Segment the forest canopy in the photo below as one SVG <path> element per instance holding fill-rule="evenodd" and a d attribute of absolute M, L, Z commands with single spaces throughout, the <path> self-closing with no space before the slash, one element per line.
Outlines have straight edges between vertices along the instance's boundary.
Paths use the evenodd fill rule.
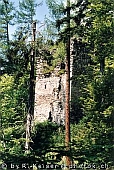
<path fill-rule="evenodd" d="M 62 1 L 48 0 L 45 2 L 50 12 L 50 17 L 45 19 L 45 27 L 36 37 L 36 39 L 31 39 L 31 34 L 33 34 L 31 26 L 34 20 L 38 23 L 35 18 L 38 7 L 43 4 L 34 0 L 21 0 L 16 10 L 15 5 L 11 0 L 0 0 L 0 74 L 0 122 L 1 126 L 0 133 L 0 169 L 6 169 L 1 165 L 5 164 L 9 170 L 12 163 L 14 166 L 18 163 L 21 170 L 22 162 L 29 166 L 42 164 L 44 165 L 51 164 L 61 166 L 59 165 L 65 164 L 64 157 L 69 156 L 73 163 L 78 166 L 84 164 L 86 165 L 86 170 L 88 165 L 95 165 L 95 168 L 101 168 L 102 164 L 104 169 L 114 166 L 114 102 L 114 75 L 113 26 L 113 4 L 112 0 L 75 0 L 70 2 L 70 6 Z M 65 65 L 67 52 L 66 47 L 67 38 L 70 32 L 70 39 L 75 43 L 73 57 L 73 71 L 74 73 L 71 80 L 72 82 L 70 108 L 70 134 L 71 138 L 70 143 L 70 150 L 68 153 L 65 148 L 65 129 L 64 125 L 58 125 L 55 123 L 48 121 L 41 123 L 39 122 L 32 127 L 29 145 L 29 150 L 27 153 L 25 147 L 27 131 L 27 116 L 29 111 L 33 109 L 34 104 L 30 97 L 32 94 L 34 99 L 34 90 L 36 74 L 36 64 L 31 57 L 33 53 L 36 58 L 41 58 L 46 61 L 43 67 L 43 75 L 47 74 L 51 75 L 56 67 L 61 65 Z M 12 39 L 10 39 L 10 25 L 16 26 L 16 29 Z M 65 74 L 65 68 L 61 68 L 59 71 L 58 76 Z M 67 14 L 68 9 L 70 12 L 69 18 Z M 68 22 L 70 22 L 70 26 L 68 29 Z"/>

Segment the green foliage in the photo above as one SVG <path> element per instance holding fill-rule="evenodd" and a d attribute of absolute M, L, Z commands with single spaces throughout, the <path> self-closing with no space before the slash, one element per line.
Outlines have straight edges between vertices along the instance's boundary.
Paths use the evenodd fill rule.
<path fill-rule="evenodd" d="M 113 132 L 109 127 L 108 129 L 107 123 L 103 120 L 102 120 L 104 118 L 101 115 L 96 113 L 96 115 L 94 114 L 90 119 L 89 115 L 87 120 L 87 117 L 82 120 L 78 125 L 74 125 L 71 127 L 72 141 L 71 145 L 73 158 L 75 162 L 77 162 L 80 164 L 84 163 L 87 164 L 91 164 L 93 163 L 97 165 L 98 166 L 102 163 L 110 165 L 110 164 L 113 165 L 112 151 L 113 145 L 112 147 L 113 137 Z M 107 119 L 108 121 L 110 120 L 108 119 Z M 102 117 L 102 119 L 101 118 Z"/>
<path fill-rule="evenodd" d="M 11 44 L 9 51 L 9 52 L 11 56 L 9 62 L 10 60 L 10 64 L 8 65 L 8 69 L 7 73 L 9 71 L 16 74 L 17 73 L 18 75 L 16 76 L 22 77 L 25 72 L 29 71 L 30 67 L 29 69 L 30 53 L 30 48 L 31 50 L 30 44 L 26 44 L 26 37 L 23 36 L 20 40 L 19 37 L 19 35 L 17 35 L 18 39 L 12 41 Z"/>
<path fill-rule="evenodd" d="M 21 159 L 21 156 L 24 155 L 25 135 L 25 131 L 24 124 L 27 112 L 27 107 L 28 97 L 27 93 L 28 93 L 27 85 L 28 79 L 27 75 L 25 75 L 16 82 L 15 81 L 14 76 L 10 76 L 6 74 L 5 74 L 0 77 L 0 80 L 1 78 L 0 84 L 1 102 L 0 100 L 1 106 L 1 116 L 0 114 L 1 122 L 1 152 L 2 156 L 1 158 L 3 162 L 7 163 L 14 162 L 18 162 L 19 159 Z"/>
<path fill-rule="evenodd" d="M 55 45 L 52 47 L 53 59 L 52 64 L 54 67 L 58 64 L 62 64 L 60 63 L 64 62 L 66 53 L 65 48 L 65 46 L 63 42 L 61 42 L 57 45 Z M 54 51 L 54 52 L 53 53 L 53 51 Z"/>
<path fill-rule="evenodd" d="M 88 41 L 89 42 L 91 43 L 91 47 L 94 47 L 92 48 L 91 49 L 91 55 L 96 61 L 100 63 L 100 70 L 103 74 L 104 70 L 106 57 L 111 58 L 113 53 L 112 49 L 113 47 L 113 10 L 113 4 L 111 0 L 101 1 L 94 1 L 94 2 L 90 0 L 89 2 L 90 2 L 88 6 L 88 10 L 86 14 L 86 16 L 88 19 L 89 24 L 88 26 L 88 30 L 86 30 L 86 34 Z"/>
<path fill-rule="evenodd" d="M 44 123 L 39 123 L 35 125 L 34 130 L 32 136 L 32 141 L 31 146 L 33 150 L 32 149 L 31 154 L 35 155 L 33 161 L 39 164 L 43 163 L 44 164 L 51 163 L 58 163 L 56 162 L 60 161 L 61 156 L 60 153 L 61 148 L 64 148 L 64 136 L 62 130 L 58 125 L 54 123 L 46 122 L 42 122 Z M 54 155 L 55 153 L 55 157 L 54 159 Z M 61 133 L 60 130 L 60 128 L 61 129 Z"/>
<path fill-rule="evenodd" d="M 14 4 L 8 0 L 7 2 L 0 0 L 0 37 L 1 41 L 5 43 L 6 44 L 8 43 L 9 39 L 9 25 L 12 25 L 13 24 L 14 14 L 14 6 L 13 6 Z"/>
<path fill-rule="evenodd" d="M 38 48 L 38 52 L 40 51 L 41 58 L 42 56 L 44 61 L 43 68 L 43 74 L 51 74 L 58 65 L 60 69 L 61 70 L 57 73 L 60 74 L 64 74 L 64 70 L 65 72 L 64 68 L 61 67 L 61 65 L 64 65 L 66 52 L 65 50 L 65 46 L 63 42 L 55 43 L 52 41 L 48 41 L 45 43 L 45 47 L 44 44 L 40 47 L 41 49 Z"/>
<path fill-rule="evenodd" d="M 87 58 L 87 55 L 91 56 L 91 62 L 85 67 L 83 72 L 83 66 L 81 71 L 77 67 L 77 63 L 79 68 L 79 64 L 77 60 L 77 62 L 74 61 L 74 70 L 76 74 L 73 78 L 72 82 L 73 84 L 72 93 L 73 93 L 71 102 L 73 114 L 73 118 L 77 124 L 71 127 L 72 140 L 71 145 L 72 150 L 72 154 L 74 161 L 80 163 L 78 164 L 85 163 L 94 163 L 98 165 L 102 163 L 105 163 L 113 165 L 113 152 L 112 154 L 113 146 L 113 136 L 114 138 L 113 129 L 113 120 L 111 120 L 114 114 L 114 108 L 113 104 L 114 98 L 114 88 L 113 84 L 114 78 L 113 52 L 111 48 L 112 48 L 113 44 L 112 38 L 113 34 L 112 9 L 112 1 L 89 1 L 88 7 L 85 14 L 87 18 L 85 18 L 86 23 L 83 22 L 82 24 L 86 24 L 86 28 L 83 30 L 83 34 L 81 34 L 82 41 L 87 43 L 86 47 L 88 48 L 86 56 Z M 77 54 L 77 58 L 82 52 L 83 53 L 81 45 L 78 54 L 78 46 L 76 46 Z M 79 28 L 79 36 L 81 32 Z M 74 36 L 77 37 L 77 35 Z"/>
<path fill-rule="evenodd" d="M 29 74 L 30 64 L 29 66 L 31 46 L 26 44 L 26 36 L 23 36 L 23 29 L 18 30 L 14 39 L 11 43 L 8 50 L 10 55 L 7 64 L 3 65 L 4 68 L 7 67 L 6 72 L 11 74 L 3 74 L 0 78 L 0 93 L 1 97 L 0 102 L 1 111 L 0 115 L 1 123 L 1 129 L 0 133 L 1 139 L 0 149 L 1 153 L 0 163 L 4 162 L 8 164 L 13 163 L 23 163 L 23 159 L 27 163 L 45 164 L 49 163 L 58 164 L 62 164 L 62 157 L 69 154 L 71 158 L 76 164 L 93 164 L 99 165 L 106 162 L 109 166 L 113 164 L 113 141 L 114 135 L 113 131 L 114 119 L 114 75 L 113 52 L 112 48 L 113 46 L 113 28 L 112 15 L 113 5 L 111 0 L 100 1 L 89 0 L 88 2 L 82 0 L 71 4 L 70 8 L 71 10 L 71 26 L 70 30 L 72 35 L 76 38 L 77 43 L 75 47 L 76 51 L 73 63 L 75 75 L 72 78 L 72 97 L 71 104 L 72 120 L 73 124 L 71 124 L 71 144 L 70 142 L 71 149 L 70 153 L 66 152 L 64 143 L 65 133 L 64 127 L 60 127 L 57 125 L 49 122 L 39 123 L 34 126 L 31 138 L 31 149 L 29 153 L 25 153 L 25 127 L 26 117 L 29 106 L 28 107 L 29 85 Z M 66 54 L 65 50 L 65 46 L 63 42 L 47 40 L 39 37 L 36 44 L 36 55 L 43 57 L 46 62 L 44 65 L 44 74 L 51 74 L 55 68 L 65 62 L 65 58 Z M 18 21 L 23 25 L 26 21 L 27 26 L 32 23 L 37 5 L 34 1 L 25 0 L 20 2 L 19 16 Z M 66 15 L 62 20 L 64 10 L 65 13 L 67 9 L 61 1 L 56 2 L 50 0 L 47 2 L 53 16 L 53 19 L 57 18 L 58 25 L 62 24 L 61 32 L 65 35 L 60 39 L 67 36 L 66 22 L 67 20 Z M 13 15 L 9 15 L 13 8 L 8 8 L 8 13 L 5 13 L 5 7 L 1 2 L 0 6 L 2 14 L 0 17 L 3 18 L 5 17 L 8 24 L 13 19 Z M 7 46 L 0 44 L 1 50 L 6 52 Z M 0 34 L 7 32 L 1 27 L 0 30 Z M 61 68 L 58 74 L 63 74 L 65 70 Z M 4 21 L 1 26 L 7 24 Z M 54 31 L 47 30 L 52 34 Z M 6 38 L 4 35 L 3 39 L 5 42 Z M 8 58 L 8 53 L 5 53 L 6 54 Z"/>
<path fill-rule="evenodd" d="M 8 64 L 10 56 L 8 55 L 9 53 L 10 44 L 9 33 L 9 26 L 14 24 L 14 4 L 8 0 L 9 1 L 6 1 L 0 0 L 0 59 L 2 66 L 2 70 L 5 70 L 5 68 Z"/>
<path fill-rule="evenodd" d="M 33 19 L 36 13 L 36 9 L 38 5 L 39 6 L 41 4 L 37 4 L 35 0 L 21 0 L 23 1 L 19 1 L 19 7 L 17 19 L 17 22 L 25 27 L 28 27 L 29 30 L 31 27 L 31 25 L 33 21 Z"/>
<path fill-rule="evenodd" d="M 46 2 L 50 11 L 51 16 L 56 19 L 58 18 L 58 20 L 61 16 L 62 14 L 63 16 L 64 8 L 64 2 L 63 4 L 62 0 L 57 1 L 53 0 L 55 1 L 50 0 L 46 0 Z"/>

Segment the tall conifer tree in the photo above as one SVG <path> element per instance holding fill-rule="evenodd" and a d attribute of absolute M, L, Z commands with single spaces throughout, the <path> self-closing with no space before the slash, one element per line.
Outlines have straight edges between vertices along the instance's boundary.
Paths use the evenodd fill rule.
<path fill-rule="evenodd" d="M 18 23 L 20 28 L 23 28 L 23 33 L 27 31 L 31 32 L 29 31 L 31 31 L 31 26 L 33 22 L 34 18 L 36 14 L 37 5 L 38 6 L 42 4 L 40 3 L 41 4 L 36 3 L 36 0 L 23 0 L 19 1 L 19 10 L 17 12 L 17 23 Z"/>
<path fill-rule="evenodd" d="M 9 33 L 9 25 L 15 24 L 13 23 L 14 15 L 14 7 L 12 2 L 9 1 L 11 0 L 0 0 L 0 51 L 1 49 L 0 57 L 2 62 L 2 66 L 3 66 L 5 70 L 6 64 L 6 60 L 8 65 L 8 61 L 9 63 L 11 59 L 9 53 L 10 44 Z"/>

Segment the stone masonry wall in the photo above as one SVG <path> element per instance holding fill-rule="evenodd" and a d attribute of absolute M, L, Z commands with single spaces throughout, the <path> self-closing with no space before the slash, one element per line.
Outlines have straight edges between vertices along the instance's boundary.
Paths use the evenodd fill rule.
<path fill-rule="evenodd" d="M 42 68 L 42 64 L 43 64 L 42 60 L 40 58 L 40 61 L 37 61 L 37 73 L 35 91 L 35 102 L 34 117 L 35 121 L 42 122 L 46 120 L 52 121 L 57 123 L 58 124 L 64 124 L 65 117 L 64 119 L 65 111 L 64 107 L 65 101 L 65 74 L 64 74 L 60 76 L 56 76 L 56 74 L 52 74 L 52 75 L 48 77 L 44 77 L 40 68 Z"/>
<path fill-rule="evenodd" d="M 59 67 L 54 70 L 56 71 L 49 76 L 50 77 L 45 77 L 42 72 L 43 72 L 43 65 L 45 61 L 41 58 L 39 59 L 37 59 L 36 72 L 36 77 L 35 96 L 35 102 L 34 117 L 35 121 L 42 122 L 46 120 L 53 121 L 51 122 L 55 122 L 58 124 L 64 124 L 65 122 L 65 88 L 66 74 L 64 74 L 57 76 L 56 72 L 60 70 L 60 68 Z M 72 78 L 73 62 L 73 57 L 72 52 L 74 49 L 74 43 L 71 39 L 71 49 L 70 66 L 70 74 Z"/>

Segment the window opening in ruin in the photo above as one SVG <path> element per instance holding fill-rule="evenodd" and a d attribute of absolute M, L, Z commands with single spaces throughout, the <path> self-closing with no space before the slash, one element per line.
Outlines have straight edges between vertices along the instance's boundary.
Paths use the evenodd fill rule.
<path fill-rule="evenodd" d="M 49 114 L 48 121 L 52 122 L 52 115 L 50 110 Z"/>
<path fill-rule="evenodd" d="M 61 65 L 61 69 L 65 69 L 65 63 L 62 62 Z"/>
<path fill-rule="evenodd" d="M 49 78 L 51 75 L 51 73 L 45 73 L 44 76 L 45 78 Z"/>
<path fill-rule="evenodd" d="M 46 90 L 46 86 L 45 84 L 45 88 Z"/>
<path fill-rule="evenodd" d="M 58 89 L 60 93 L 61 90 L 61 79 L 60 78 Z"/>

